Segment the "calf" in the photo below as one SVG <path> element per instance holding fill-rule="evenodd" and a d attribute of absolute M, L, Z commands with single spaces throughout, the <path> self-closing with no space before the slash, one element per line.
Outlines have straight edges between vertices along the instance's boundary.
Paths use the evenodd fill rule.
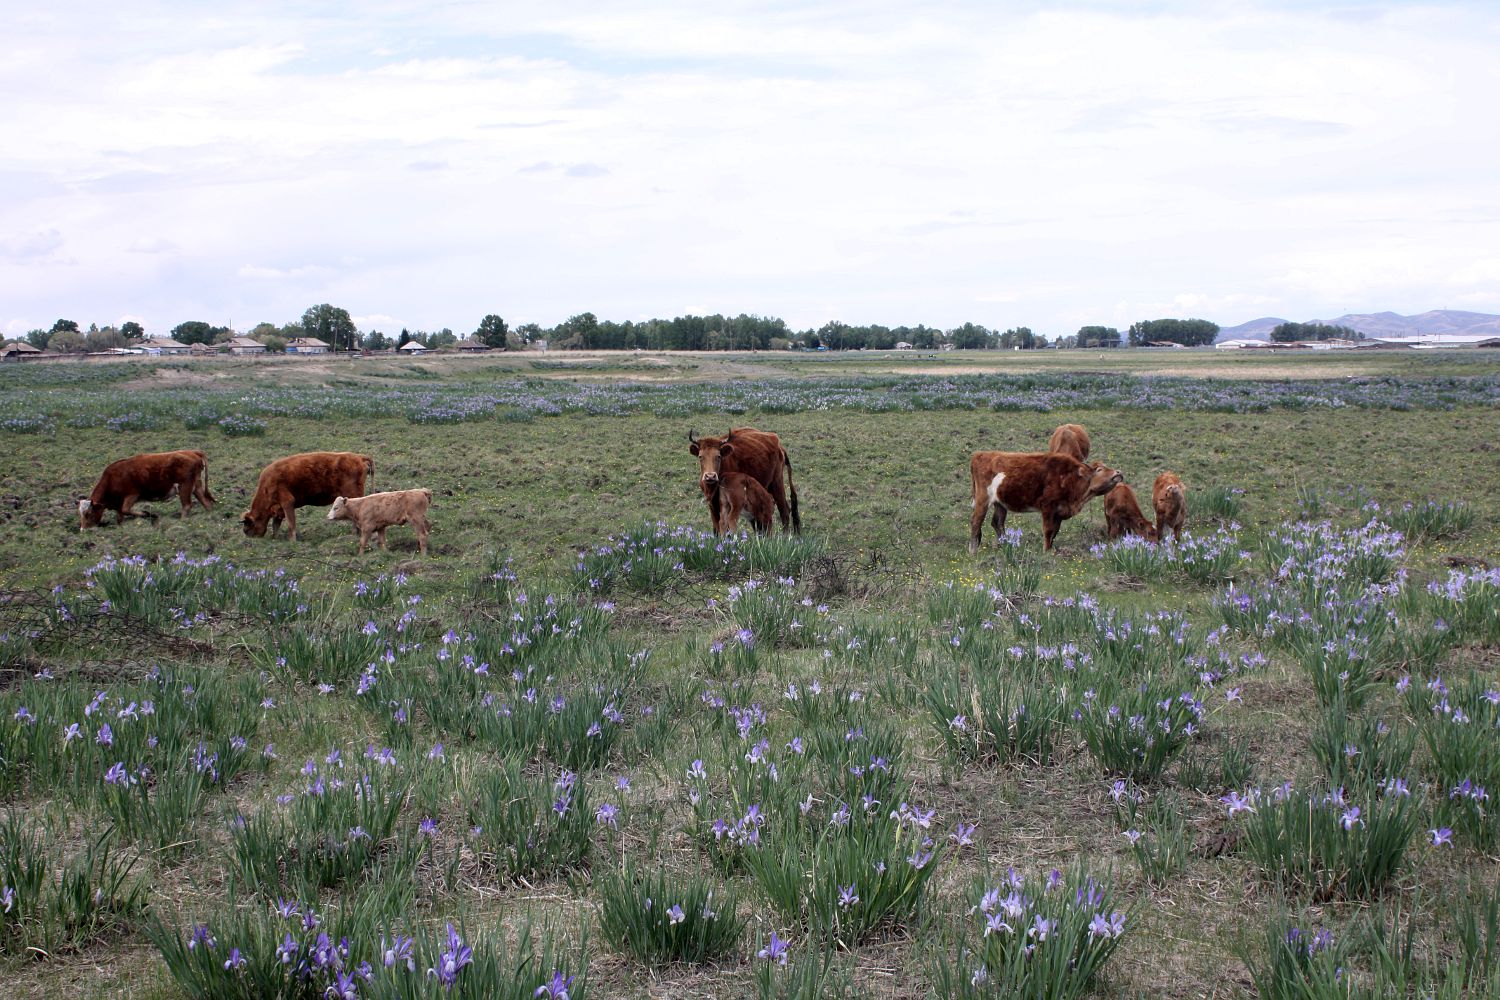
<path fill-rule="evenodd" d="M 1055 429 L 1049 441 L 1048 451 L 1070 455 L 1080 461 L 1087 461 L 1092 443 L 1084 426 L 1074 423 L 1062 424 Z"/>
<path fill-rule="evenodd" d="M 1151 542 L 1159 540 L 1157 530 L 1143 515 L 1134 491 L 1128 484 L 1120 483 L 1105 494 L 1103 502 L 1106 520 L 1106 535 L 1113 540 L 1126 535 L 1137 535 Z"/>
<path fill-rule="evenodd" d="M 1154 482 L 1152 496 L 1156 519 L 1156 530 L 1159 537 L 1163 536 L 1166 528 L 1170 527 L 1173 533 L 1174 540 L 1179 540 L 1186 518 L 1185 488 L 1177 475 L 1169 471 L 1160 474 Z"/>
<path fill-rule="evenodd" d="M 1016 453 L 981 451 L 971 455 L 971 477 L 974 504 L 971 519 L 970 552 L 978 551 L 986 511 L 991 512 L 992 525 L 998 537 L 1003 532 L 1007 513 L 1035 511 L 1042 513 L 1044 550 L 1050 550 L 1062 522 L 1076 515 L 1091 497 L 1102 495 L 1123 480 L 1120 473 L 1099 463 L 1088 464 L 1062 453 Z"/>
<path fill-rule="evenodd" d="M 343 452 L 313 452 L 284 457 L 271 463 L 261 473 L 250 508 L 242 514 L 242 526 L 247 537 L 263 537 L 269 524 L 273 536 L 283 519 L 287 522 L 290 540 L 297 540 L 295 509 L 302 506 L 331 504 L 339 497 L 360 497 L 364 496 L 367 477 L 373 477 L 373 461 L 366 455 Z"/>
<path fill-rule="evenodd" d="M 90 526 L 98 526 L 107 510 L 116 512 L 118 525 L 127 517 L 156 517 L 154 513 L 133 511 L 135 502 L 165 501 L 175 495 L 181 503 L 181 516 L 185 519 L 195 497 L 206 510 L 211 511 L 215 500 L 208 488 L 206 455 L 200 450 L 182 450 L 170 452 L 141 454 L 113 462 L 103 471 L 90 496 L 79 500 L 80 533 Z"/>
<path fill-rule="evenodd" d="M 710 499 L 711 508 L 715 508 L 715 520 L 723 533 L 737 532 L 740 517 L 742 513 L 748 514 L 756 533 L 767 534 L 771 531 L 776 509 L 770 493 L 755 479 L 741 473 L 730 473 L 719 478 L 714 494 Z"/>
<path fill-rule="evenodd" d="M 800 533 L 800 517 L 797 492 L 792 480 L 790 461 L 776 434 L 744 427 L 731 429 L 725 437 L 697 437 L 689 429 L 690 453 L 698 458 L 700 466 L 700 487 L 714 519 L 713 529 L 716 534 L 722 531 L 714 495 L 720 477 L 733 473 L 744 474 L 757 481 L 770 495 L 779 514 L 783 530 Z"/>
<path fill-rule="evenodd" d="M 371 533 L 375 534 L 382 550 L 386 549 L 385 531 L 388 527 L 404 524 L 412 525 L 416 533 L 421 555 L 426 556 L 430 526 L 426 516 L 431 502 L 432 493 L 427 488 L 377 493 L 362 497 L 337 497 L 327 516 L 328 521 L 347 520 L 353 523 L 359 534 L 359 553 L 364 554 Z"/>

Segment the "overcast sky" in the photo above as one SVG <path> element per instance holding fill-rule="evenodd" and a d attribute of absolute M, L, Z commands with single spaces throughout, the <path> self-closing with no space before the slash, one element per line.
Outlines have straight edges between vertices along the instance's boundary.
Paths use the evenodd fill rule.
<path fill-rule="evenodd" d="M 716 312 L 778 315 L 798 329 L 827 322 L 1023 326 L 1051 335 L 1163 316 L 1201 316 L 1229 326 L 1255 317 L 1328 318 L 1350 311 L 1500 310 L 1500 3 L 1004 2 L 495 3 L 60 2 L 8 8 L 0 77 L 0 329 L 11 337 L 64 316 L 86 325 L 138 320 L 155 334 L 191 318 L 248 329 L 259 321 L 288 322 L 321 301 L 348 308 L 362 329 L 473 329 L 486 312 L 549 326 L 582 311 L 617 320 Z"/>

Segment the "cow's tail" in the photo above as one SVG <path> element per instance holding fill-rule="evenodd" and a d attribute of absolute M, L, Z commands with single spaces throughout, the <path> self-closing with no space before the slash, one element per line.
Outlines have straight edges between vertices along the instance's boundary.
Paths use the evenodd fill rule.
<path fill-rule="evenodd" d="M 786 477 L 786 482 L 793 529 L 794 533 L 800 534 L 801 526 L 797 491 L 792 479 L 792 468 L 789 457 L 783 447 L 782 455 Z"/>

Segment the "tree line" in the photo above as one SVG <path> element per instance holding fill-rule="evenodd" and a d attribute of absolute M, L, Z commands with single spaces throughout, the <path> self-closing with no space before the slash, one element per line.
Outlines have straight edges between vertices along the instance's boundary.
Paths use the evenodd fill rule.
<path fill-rule="evenodd" d="M 492 349 L 521 350 L 544 341 L 552 349 L 605 350 L 889 350 L 908 346 L 916 350 L 967 349 L 1118 348 L 1127 340 L 1132 347 L 1164 340 L 1189 346 L 1212 343 L 1220 328 L 1208 320 L 1157 319 L 1133 324 L 1124 338 L 1117 328 L 1091 325 L 1053 341 L 1025 326 L 999 330 L 970 322 L 946 330 L 928 326 L 854 325 L 832 320 L 816 328 L 793 330 L 780 318 L 751 315 L 688 315 L 667 319 L 615 322 L 584 311 L 548 329 L 532 322 L 511 328 L 499 314 L 487 314 L 467 337 Z M 263 321 L 244 334 L 197 319 L 173 326 L 168 335 L 182 344 L 222 344 L 240 334 L 264 344 L 271 351 L 281 351 L 292 339 L 317 338 L 336 351 L 394 349 L 414 341 L 428 348 L 449 347 L 463 338 L 448 328 L 432 331 L 402 329 L 397 335 L 378 330 L 360 331 L 346 309 L 325 303 L 309 307 L 297 321 L 280 325 Z M 138 343 L 147 333 L 137 321 L 84 331 L 73 320 L 59 319 L 50 330 L 31 330 L 26 339 L 34 346 L 66 353 L 99 351 Z M 1321 324 L 1283 324 L 1298 327 L 1316 327 Z"/>

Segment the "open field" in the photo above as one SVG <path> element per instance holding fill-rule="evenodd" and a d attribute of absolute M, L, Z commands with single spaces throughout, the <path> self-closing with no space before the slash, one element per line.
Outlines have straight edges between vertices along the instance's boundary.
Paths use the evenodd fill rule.
<path fill-rule="evenodd" d="M 1500 792 L 1500 584 L 1500 361 L 1480 352 L 1243 357 L 1192 351 L 948 355 L 682 355 L 47 366 L 0 374 L 0 893 L 0 976 L 17 996 L 316 996 L 345 985 L 361 996 L 530 996 L 560 969 L 576 997 L 1004 995 L 1150 997 L 1484 995 L 1500 987 L 1500 831 L 1481 786 Z M 1043 558 L 1036 514 L 1011 515 L 1021 540 L 967 555 L 970 451 L 1036 449 L 1066 420 L 1088 425 L 1095 453 L 1146 495 L 1157 471 L 1178 471 L 1192 495 L 1191 546 L 1103 546 L 1099 503 L 1063 526 L 1058 553 Z M 371 454 L 375 489 L 432 488 L 432 556 L 421 560 L 409 529 L 390 530 L 391 551 L 357 556 L 351 529 L 304 508 L 299 542 L 244 538 L 236 521 L 270 459 L 315 448 Z M 778 431 L 791 454 L 804 538 L 712 542 L 686 438 L 735 423 Z M 76 503 L 112 458 L 189 446 L 207 451 L 216 510 L 101 527 L 79 534 Z M 787 966 L 757 956 L 774 935 L 791 942 Z"/>

